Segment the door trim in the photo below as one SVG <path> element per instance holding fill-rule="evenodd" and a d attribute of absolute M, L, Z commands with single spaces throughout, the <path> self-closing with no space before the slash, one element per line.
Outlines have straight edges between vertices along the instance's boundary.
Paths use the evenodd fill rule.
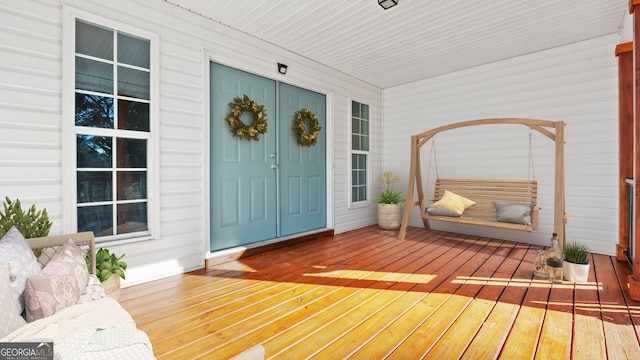
<path fill-rule="evenodd" d="M 210 79 L 210 63 L 213 62 L 257 75 L 280 82 L 286 83 L 320 93 L 325 95 L 326 119 L 326 144 L 325 148 L 326 156 L 326 180 L 326 229 L 316 229 L 307 233 L 294 234 L 294 235 L 257 242 L 241 248 L 247 249 L 288 240 L 288 239 L 333 229 L 334 225 L 334 197 L 333 149 L 334 137 L 333 130 L 334 92 L 328 89 L 311 84 L 306 84 L 290 75 L 280 75 L 275 67 L 272 72 L 268 72 L 263 69 L 252 69 L 241 63 L 234 63 L 234 61 L 243 61 L 239 59 L 230 59 L 229 56 L 204 47 L 203 76 L 203 85 L 202 118 L 204 135 L 202 149 L 204 165 L 201 175 L 204 180 L 202 192 L 205 199 L 202 206 L 202 210 L 206 224 L 203 224 L 201 249 L 204 260 L 217 256 L 221 253 L 234 251 L 239 249 L 234 248 L 218 251 L 212 253 L 210 244 L 211 232 L 210 226 L 211 208 L 210 200 L 211 193 L 210 172 L 211 168 L 210 147 L 210 90 L 211 86 Z M 256 56 L 249 54 L 243 54 L 249 57 Z"/>

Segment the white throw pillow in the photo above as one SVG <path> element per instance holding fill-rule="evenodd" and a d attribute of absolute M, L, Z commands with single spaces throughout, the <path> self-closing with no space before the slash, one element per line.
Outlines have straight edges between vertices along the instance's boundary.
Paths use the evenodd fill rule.
<path fill-rule="evenodd" d="M 10 264 L 11 282 L 12 293 L 18 304 L 20 314 L 24 309 L 24 298 L 25 282 L 29 275 L 40 273 L 41 268 L 28 243 L 19 231 L 13 226 L 4 236 L 0 241 L 0 265 Z"/>
<path fill-rule="evenodd" d="M 13 296 L 11 290 L 9 271 L 8 263 L 0 266 L 0 339 L 26 324 L 26 321 L 21 317 L 17 301 Z"/>

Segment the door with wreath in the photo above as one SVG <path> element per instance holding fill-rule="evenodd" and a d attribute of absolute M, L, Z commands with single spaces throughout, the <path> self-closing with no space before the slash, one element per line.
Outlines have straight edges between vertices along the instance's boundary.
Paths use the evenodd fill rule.
<path fill-rule="evenodd" d="M 283 83 L 219 64 L 211 63 L 210 74 L 211 97 L 210 128 L 210 218 L 211 251 L 219 250 L 285 236 L 326 227 L 326 105 L 325 95 Z M 306 129 L 294 131 L 294 125 Z"/>

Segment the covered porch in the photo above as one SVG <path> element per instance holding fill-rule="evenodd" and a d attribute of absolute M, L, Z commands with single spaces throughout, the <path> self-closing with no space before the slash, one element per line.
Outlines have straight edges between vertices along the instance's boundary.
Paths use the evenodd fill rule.
<path fill-rule="evenodd" d="M 259 254 L 235 261 L 123 289 L 121 303 L 150 338 L 158 359 L 228 358 L 256 344 L 264 346 L 266 358 L 289 359 L 383 359 L 431 358 L 446 359 L 532 359 L 537 358 L 570 359 L 639 359 L 640 302 L 629 300 L 626 280 L 631 271 L 629 265 L 610 256 L 596 254 L 592 256 L 590 278 L 587 284 L 555 284 L 533 277 L 533 262 L 538 246 L 501 240 L 409 227 L 405 240 L 397 240 L 397 232 L 381 230 L 375 225 Z"/>

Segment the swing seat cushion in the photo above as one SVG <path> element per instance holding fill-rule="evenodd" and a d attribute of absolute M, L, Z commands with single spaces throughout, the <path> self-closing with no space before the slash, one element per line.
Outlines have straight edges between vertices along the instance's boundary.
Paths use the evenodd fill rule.
<path fill-rule="evenodd" d="M 437 207 L 445 209 L 457 214 L 457 216 L 461 216 L 466 209 L 476 204 L 476 202 L 459 195 L 447 190 L 445 190 L 443 195 L 441 199 L 430 206 Z M 438 214 L 433 215 L 446 215 L 442 213 Z"/>
<path fill-rule="evenodd" d="M 531 226 L 532 224 L 532 213 L 534 204 L 530 202 L 514 203 L 494 201 L 494 205 L 496 209 L 497 217 L 497 221 L 510 223 L 521 224 Z"/>
<path fill-rule="evenodd" d="M 438 216 L 442 216 L 459 217 L 462 215 L 456 212 L 442 207 L 430 205 L 426 210 L 426 213 L 430 215 Z"/>
<path fill-rule="evenodd" d="M 539 209 L 536 205 L 537 199 L 537 182 L 533 180 L 499 180 L 438 178 L 435 185 L 434 196 L 433 200 L 423 199 L 421 204 L 422 218 L 427 229 L 429 221 L 434 220 L 464 224 L 484 226 L 507 229 L 520 230 L 529 232 L 537 229 L 538 213 Z M 462 216 L 448 216 L 442 213 L 434 213 L 433 208 L 448 192 L 476 203 L 463 210 Z M 428 203 L 435 200 L 433 204 Z"/>

